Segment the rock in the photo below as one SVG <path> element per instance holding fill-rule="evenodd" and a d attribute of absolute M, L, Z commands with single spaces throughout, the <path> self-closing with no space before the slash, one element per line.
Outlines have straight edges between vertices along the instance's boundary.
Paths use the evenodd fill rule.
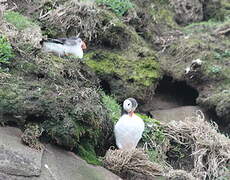
<path fill-rule="evenodd" d="M 165 110 L 160 110 L 152 111 L 150 112 L 153 117 L 154 118 L 161 121 L 166 123 L 173 120 L 178 121 L 182 121 L 189 117 L 196 116 L 196 112 L 199 110 L 201 110 L 200 107 L 196 106 L 183 106 L 179 107 Z"/>
<path fill-rule="evenodd" d="M 11 176 L 0 173 L 0 179 L 3 177 L 4 180 L 77 180 L 120 180 L 122 179 L 102 167 L 90 165 L 88 164 L 83 160 L 71 152 L 68 152 L 57 147 L 52 145 L 47 145 L 44 154 L 42 164 L 41 175 L 38 177 L 31 177 Z"/>
<path fill-rule="evenodd" d="M 71 152 L 68 152 L 57 147 L 51 145 L 47 145 L 46 148 L 43 159 L 42 170 L 41 176 L 38 178 L 35 177 L 31 180 L 65 180 L 63 179 L 70 180 L 119 180 L 120 178 L 102 167 L 90 165 L 88 164 L 83 160 Z"/>
<path fill-rule="evenodd" d="M 21 132 L 20 130 L 16 128 L 8 127 L 2 128 L 1 126 L 0 131 L 0 172 L 6 173 L 7 174 L 23 176 L 36 176 L 40 175 L 41 166 L 41 162 L 43 151 L 38 151 L 30 148 L 22 144 L 20 138 Z"/>
<path fill-rule="evenodd" d="M 51 145 L 47 145 L 45 151 L 39 151 L 30 148 L 22 144 L 19 137 L 22 133 L 19 129 L 11 127 L 0 127 L 0 180 L 65 180 L 118 180 L 122 179 L 107 170 L 103 167 L 90 165 L 80 158 L 71 152 L 65 151 L 58 147 Z"/>
<path fill-rule="evenodd" d="M 170 1 L 174 8 L 175 14 L 175 19 L 178 24 L 183 24 L 185 25 L 193 22 L 197 22 L 203 20 L 203 7 L 202 2 L 201 2 L 198 0 L 172 0 Z"/>

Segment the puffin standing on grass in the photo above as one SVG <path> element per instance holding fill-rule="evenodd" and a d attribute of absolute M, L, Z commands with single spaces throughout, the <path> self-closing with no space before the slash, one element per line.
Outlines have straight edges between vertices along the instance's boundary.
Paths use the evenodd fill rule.
<path fill-rule="evenodd" d="M 134 112 L 138 105 L 136 100 L 133 98 L 128 98 L 123 102 L 123 106 L 124 110 L 129 114 L 125 114 L 121 116 L 121 117 L 116 124 L 114 130 L 115 135 L 116 143 L 119 149 L 135 149 L 138 143 L 142 136 L 144 129 L 144 122 L 141 118 L 134 114 Z"/>
<path fill-rule="evenodd" d="M 59 56 L 66 56 L 71 55 L 75 56 L 79 58 L 83 58 L 83 49 L 86 49 L 86 44 L 78 37 L 74 37 L 70 38 L 66 38 L 52 39 L 48 38 L 47 40 L 43 40 L 41 41 L 42 49 L 46 52 L 51 52 Z"/>

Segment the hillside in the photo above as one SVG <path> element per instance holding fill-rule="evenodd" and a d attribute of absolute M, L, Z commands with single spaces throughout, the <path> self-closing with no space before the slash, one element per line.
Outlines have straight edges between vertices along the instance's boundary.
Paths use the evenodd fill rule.
<path fill-rule="evenodd" d="M 78 155 L 91 164 L 102 165 L 101 157 L 105 156 L 106 151 L 115 144 L 113 133 L 113 126 L 120 116 L 122 102 L 129 97 L 134 97 L 139 103 L 138 111 L 145 120 L 157 125 L 155 129 L 146 128 L 145 133 L 152 136 L 144 136 L 140 146 L 149 142 L 152 137 L 163 154 L 157 154 L 157 159 L 151 152 L 160 152 L 153 144 L 147 152 L 152 162 L 168 161 L 172 169 L 181 169 L 188 172 L 195 178 L 218 179 L 217 177 L 228 178 L 230 172 L 229 165 L 230 159 L 229 155 L 223 155 L 214 142 L 218 140 L 209 138 L 213 136 L 219 137 L 222 149 L 226 153 L 230 151 L 226 144 L 229 144 L 230 124 L 230 3 L 226 0 L 79 0 L 32 0 L 28 1 L 12 0 L 0 1 L 0 122 L 2 126 L 13 126 L 19 128 L 23 131 L 22 140 L 25 144 L 37 150 L 43 149 L 45 144 L 49 143 L 57 145 Z M 42 51 L 40 43 L 42 39 L 68 37 L 75 37 L 78 33 L 87 46 L 82 60 L 72 56 L 60 57 Z M 193 116 L 196 111 L 201 109 L 205 115 L 205 122 L 197 123 Z M 219 157 L 216 169 L 226 169 L 220 172 L 209 169 L 213 162 L 206 160 L 212 157 Z M 192 154 L 200 149 L 208 148 L 206 152 L 198 158 Z M 201 156 L 205 162 L 203 168 L 195 166 Z M 210 142 L 205 146 L 199 146 L 198 140 L 213 142 L 213 150 Z M 187 150 L 178 135 L 182 133 L 189 148 Z M 111 170 L 125 179 L 133 179 L 131 175 L 127 175 Z M 205 137 L 206 130 L 212 134 L 200 140 L 196 133 Z M 163 144 L 163 138 L 168 138 L 169 144 Z M 187 159 L 179 160 L 182 156 L 193 156 Z M 186 118 L 190 119 L 185 124 L 181 123 Z M 169 123 L 173 121 L 178 122 L 177 126 Z M 218 154 L 212 153 L 214 148 Z M 158 119 L 152 122 L 151 118 Z"/>

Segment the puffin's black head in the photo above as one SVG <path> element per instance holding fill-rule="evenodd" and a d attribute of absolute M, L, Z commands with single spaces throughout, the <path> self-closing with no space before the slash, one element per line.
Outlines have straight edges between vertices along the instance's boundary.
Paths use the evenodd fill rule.
<path fill-rule="evenodd" d="M 133 98 L 129 98 L 127 99 L 123 102 L 123 106 L 124 110 L 128 112 L 129 113 L 133 113 L 137 107 L 138 105 L 137 101 Z"/>

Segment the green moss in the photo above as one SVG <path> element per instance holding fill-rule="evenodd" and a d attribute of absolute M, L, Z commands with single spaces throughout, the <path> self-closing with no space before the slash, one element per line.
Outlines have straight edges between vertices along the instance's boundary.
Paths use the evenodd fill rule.
<path fill-rule="evenodd" d="M 4 17 L 6 21 L 12 24 L 19 30 L 23 30 L 29 27 L 37 25 L 34 23 L 28 18 L 24 16 L 17 12 L 11 11 L 7 11 L 4 13 Z"/>
<path fill-rule="evenodd" d="M 131 59 L 127 59 L 124 57 L 115 53 L 114 53 L 107 51 L 98 51 L 87 54 L 85 57 L 86 57 L 86 64 L 91 67 L 94 71 L 100 75 L 115 75 L 127 82 L 133 82 L 134 84 L 141 85 L 147 87 L 155 83 L 160 76 L 160 68 L 158 63 L 155 58 L 156 57 L 150 57 L 142 58 L 137 60 Z"/>
<path fill-rule="evenodd" d="M 102 101 L 105 107 L 108 111 L 109 118 L 111 119 L 114 124 L 117 122 L 121 115 L 121 106 L 117 103 L 115 98 L 111 97 L 112 96 L 103 95 L 102 97 Z"/>
<path fill-rule="evenodd" d="M 94 150 L 94 146 L 92 145 L 88 142 L 81 142 L 81 146 L 80 144 L 78 148 L 78 152 L 77 154 L 82 158 L 87 161 L 87 163 L 95 165 L 102 165 L 102 162 L 98 159 Z"/>
<path fill-rule="evenodd" d="M 43 54 L 36 54 L 36 59 L 31 56 L 29 60 L 25 58 L 20 58 L 12 62 L 11 76 L 8 78 L 0 78 L 0 84 L 2 85 L 0 89 L 0 109 L 5 121 L 4 123 L 13 122 L 16 124 L 23 124 L 25 120 L 30 121 L 30 120 L 42 122 L 41 125 L 48 137 L 58 144 L 70 148 L 78 147 L 82 138 L 89 139 L 96 147 L 100 134 L 101 136 L 103 130 L 106 135 L 108 129 L 104 128 L 107 122 L 109 123 L 111 119 L 107 119 L 107 112 L 102 103 L 100 94 L 96 87 L 96 78 L 94 73 L 90 72 L 88 68 L 83 64 L 75 59 L 64 59 L 54 56 Z M 103 136 L 99 141 L 103 142 Z"/>

